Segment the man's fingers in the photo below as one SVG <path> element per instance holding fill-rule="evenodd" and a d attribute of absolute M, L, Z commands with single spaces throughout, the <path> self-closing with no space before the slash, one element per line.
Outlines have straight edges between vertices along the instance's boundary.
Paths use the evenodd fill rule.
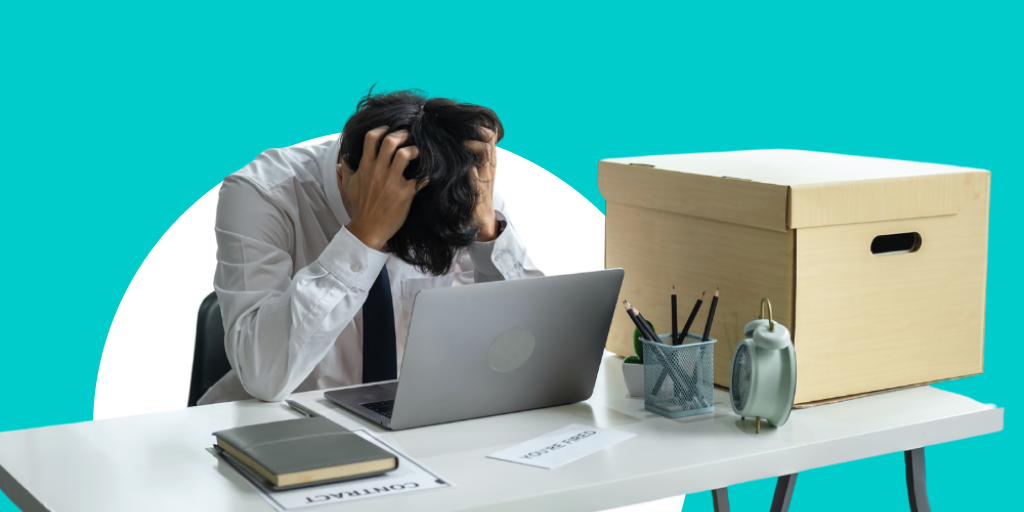
<path fill-rule="evenodd" d="M 492 143 L 477 141 L 466 141 L 465 145 L 469 149 L 476 155 L 480 165 L 486 167 L 492 167 L 496 166 L 494 147 Z"/>
<path fill-rule="evenodd" d="M 409 146 L 398 149 L 395 153 L 394 159 L 391 164 L 390 169 L 392 174 L 397 175 L 401 175 L 404 171 L 410 161 L 418 157 L 419 151 L 416 146 Z"/>
<path fill-rule="evenodd" d="M 493 162 L 493 147 L 489 142 L 473 141 L 466 141 L 465 146 L 473 152 L 477 157 L 481 165 L 487 165 Z"/>
<path fill-rule="evenodd" d="M 393 160 L 397 150 L 409 137 L 408 131 L 404 130 L 398 130 L 387 135 L 381 144 L 380 151 L 377 156 L 378 160 L 390 164 Z"/>
<path fill-rule="evenodd" d="M 484 141 L 490 144 L 496 144 L 496 132 L 484 126 L 478 126 L 478 130 L 483 141 Z"/>
<path fill-rule="evenodd" d="M 423 188 L 429 184 L 430 180 L 429 178 L 425 178 L 421 180 L 416 184 L 416 192 L 418 192 L 423 189 Z"/>
<path fill-rule="evenodd" d="M 486 142 L 469 140 L 465 142 L 465 146 L 480 157 L 486 156 L 488 149 L 489 144 Z"/>
<path fill-rule="evenodd" d="M 495 179 L 495 173 L 491 172 L 481 172 L 477 166 L 471 166 L 469 170 L 469 174 L 472 179 L 479 184 L 490 183 Z"/>
<path fill-rule="evenodd" d="M 371 161 L 377 157 L 378 148 L 381 146 L 381 139 L 387 131 L 388 126 L 380 126 L 367 132 L 364 138 L 364 145 L 362 159 L 364 161 Z M 359 162 L 361 168 L 362 167 L 361 162 Z"/>

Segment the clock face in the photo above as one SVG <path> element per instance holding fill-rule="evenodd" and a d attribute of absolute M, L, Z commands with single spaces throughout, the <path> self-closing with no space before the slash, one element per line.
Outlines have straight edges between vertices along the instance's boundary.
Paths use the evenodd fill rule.
<path fill-rule="evenodd" d="M 750 351 L 747 344 L 743 343 L 738 347 L 734 358 L 731 377 L 730 393 L 733 406 L 736 411 L 741 411 L 745 408 L 750 392 L 752 377 L 752 361 Z"/>

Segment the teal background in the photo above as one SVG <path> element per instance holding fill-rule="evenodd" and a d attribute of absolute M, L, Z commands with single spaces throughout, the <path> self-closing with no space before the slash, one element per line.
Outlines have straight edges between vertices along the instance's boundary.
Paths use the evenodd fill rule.
<path fill-rule="evenodd" d="M 1014 311 L 1019 311 L 1021 211 L 1016 204 L 1023 190 L 1022 4 L 1014 2 L 808 2 L 771 5 L 755 3 L 533 2 L 486 3 L 366 2 L 309 4 L 156 2 L 58 3 L 5 2 L 0 9 L 3 79 L 0 83 L 0 139 L 3 145 L 3 334 L 0 338 L 0 386 L 9 398 L 0 408 L 0 431 L 91 420 L 97 368 L 109 324 L 133 275 L 163 232 L 203 193 L 264 150 L 339 131 L 357 101 L 374 83 L 386 90 L 414 87 L 495 108 L 508 134 L 501 145 L 553 172 L 603 209 L 596 183 L 597 160 L 605 157 L 761 148 L 794 148 L 979 167 L 993 171 L 985 375 L 938 386 L 1007 408 L 1005 432 L 928 449 L 928 476 L 931 501 L 937 510 L 1011 508 L 1021 472 L 1019 366 Z M 896 454 L 801 473 L 791 510 L 907 510 L 901 457 Z M 734 511 L 768 507 L 774 481 L 759 481 L 730 488 Z M 684 510 L 711 510 L 709 492 L 688 497 Z M 15 509 L 0 496 L 0 510 Z"/>

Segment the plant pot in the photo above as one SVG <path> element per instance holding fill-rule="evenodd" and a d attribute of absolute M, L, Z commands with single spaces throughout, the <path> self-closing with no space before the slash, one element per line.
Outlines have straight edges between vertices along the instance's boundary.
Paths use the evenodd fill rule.
<path fill-rule="evenodd" d="M 639 398 L 644 398 L 644 364 L 622 363 L 622 370 L 627 390 L 630 397 Z"/>

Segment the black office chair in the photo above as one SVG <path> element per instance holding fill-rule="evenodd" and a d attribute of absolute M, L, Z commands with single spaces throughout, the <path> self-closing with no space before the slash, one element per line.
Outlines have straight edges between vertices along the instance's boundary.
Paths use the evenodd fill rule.
<path fill-rule="evenodd" d="M 188 407 L 195 406 L 205 392 L 231 369 L 224 347 L 224 331 L 222 317 L 217 296 L 214 291 L 204 299 L 199 309 L 190 388 L 188 402 Z"/>

